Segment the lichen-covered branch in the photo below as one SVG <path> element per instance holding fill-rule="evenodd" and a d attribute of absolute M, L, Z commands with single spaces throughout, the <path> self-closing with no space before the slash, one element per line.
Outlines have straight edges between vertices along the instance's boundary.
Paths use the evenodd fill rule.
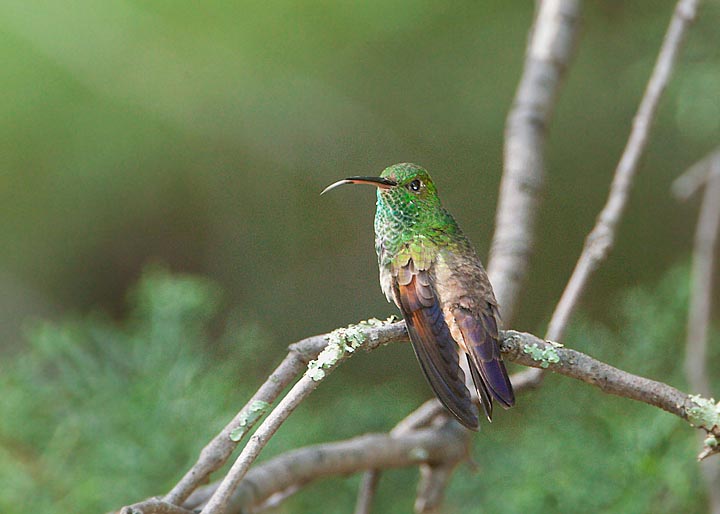
<path fill-rule="evenodd" d="M 206 482 L 211 473 L 223 466 L 241 440 L 254 426 L 280 394 L 308 365 L 327 345 L 328 333 L 310 337 L 290 345 L 288 354 L 248 402 L 238 413 L 202 450 L 196 462 L 164 498 L 165 503 L 179 505 L 201 484 Z M 363 333 L 368 340 L 368 345 L 383 344 L 407 338 L 404 325 L 396 323 L 382 332 L 382 338 L 378 336 L 377 330 L 368 324 Z"/>
<path fill-rule="evenodd" d="M 632 374 L 595 359 L 585 354 L 552 342 L 545 341 L 531 334 L 507 330 L 503 335 L 501 350 L 507 359 L 523 365 L 546 369 L 591 384 L 604 392 L 642 402 L 662 409 L 679 417 L 715 436 L 720 435 L 720 403 L 698 395 L 689 395 L 667 384 Z"/>
<path fill-rule="evenodd" d="M 502 331 L 501 350 L 507 360 L 527 366 L 549 370 L 594 385 L 604 392 L 646 403 L 670 412 L 707 433 L 707 455 L 718 452 L 717 438 L 720 438 L 720 404 L 711 399 L 686 394 L 667 384 L 631 374 L 579 352 L 555 343 L 548 342 L 531 334 L 512 331 Z M 434 428 L 413 429 L 412 426 L 424 426 L 440 412 L 435 399 L 419 409 L 396 427 L 397 432 L 382 436 L 399 443 L 411 441 L 420 434 L 425 434 L 448 452 L 454 444 L 465 448 L 465 439 L 461 428 L 453 423 L 444 426 L 442 438 Z M 263 499 L 287 489 L 286 482 L 271 481 L 268 486 L 263 480 L 272 480 L 274 473 L 266 474 L 257 472 L 268 464 L 246 469 L 262 447 L 277 421 L 271 421 L 261 437 L 247 446 L 249 452 L 239 457 L 244 469 L 234 487 L 227 487 L 229 494 L 223 501 L 235 504 L 237 497 L 263 489 Z M 363 349 L 371 350 L 392 342 L 406 342 L 408 338 L 404 322 L 361 326 L 356 334 L 363 339 Z M 290 346 L 290 353 L 298 353 L 307 364 L 328 346 L 329 334 L 309 338 Z M 152 499 L 125 508 L 125 512 L 143 514 L 162 512 L 163 505 L 171 502 Z M 383 461 L 372 460 L 361 452 L 353 454 L 355 470 L 384 469 Z M 411 462 L 399 460 L 392 466 L 416 465 L 420 462 L 437 465 L 438 469 L 451 464 L 451 460 L 432 458 L 417 458 Z M 196 508 L 199 491 L 192 502 L 181 503 L 184 508 Z M 233 428 L 232 423 L 222 431 L 223 436 L 230 439 Z M 315 382 L 308 374 L 297 383 Z M 206 469 L 218 463 L 214 462 L 210 464 L 202 463 L 199 469 Z M 281 408 L 277 415 L 281 417 L 290 413 Z M 203 488 L 203 502 L 207 501 L 208 489 Z M 218 485 L 213 485 L 212 491 L 217 492 Z M 282 485 L 282 489 L 276 489 L 277 484 Z M 349 458 L 345 453 L 341 460 Z M 341 474 L 352 471 L 337 471 Z M 254 497 L 253 502 L 262 500 Z M 274 460 L 269 462 L 287 462 Z M 329 471 L 323 473 L 336 474 Z"/>
<path fill-rule="evenodd" d="M 230 500 L 238 485 L 269 440 L 300 403 L 317 388 L 320 382 L 346 358 L 362 347 L 369 350 L 374 348 L 379 341 L 372 338 L 370 334 L 365 332 L 365 328 L 379 328 L 388 323 L 373 319 L 365 322 L 336 330 L 325 336 L 325 344 L 314 359 L 309 362 L 305 373 L 273 410 L 252 436 L 202 511 L 206 514 L 219 514 L 225 511 Z"/>
<path fill-rule="evenodd" d="M 291 350 L 280 364 L 270 375 L 250 400 L 226 426 L 203 448 L 196 462 L 164 498 L 165 503 L 179 505 L 201 484 L 205 482 L 211 473 L 222 467 L 237 446 L 243 435 L 251 429 L 260 418 L 262 413 L 276 400 L 279 395 L 297 376 L 305 367 L 311 358 L 308 354 L 301 351 Z M 309 340 L 305 345 L 313 344 L 316 338 L 312 338 L 312 344 Z"/>
<path fill-rule="evenodd" d="M 488 265 L 488 273 L 502 310 L 501 314 L 506 323 L 512 322 L 517 302 L 529 269 L 529 260 L 535 241 L 534 233 L 540 194 L 544 183 L 544 150 L 547 131 L 564 75 L 572 57 L 578 26 L 580 0 L 545 0 L 539 3 L 534 22 L 530 30 L 522 74 L 505 126 L 504 167 L 495 222 L 495 228 Z"/>

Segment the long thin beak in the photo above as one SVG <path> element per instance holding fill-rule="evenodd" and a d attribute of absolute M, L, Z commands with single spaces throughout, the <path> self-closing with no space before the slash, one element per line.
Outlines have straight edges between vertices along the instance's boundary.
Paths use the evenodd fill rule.
<path fill-rule="evenodd" d="M 386 178 L 378 177 L 369 177 L 357 176 L 355 177 L 349 177 L 338 181 L 325 188 L 321 193 L 321 195 L 339 186 L 347 184 L 366 184 L 374 186 L 380 189 L 388 189 L 397 185 L 396 182 Z"/>

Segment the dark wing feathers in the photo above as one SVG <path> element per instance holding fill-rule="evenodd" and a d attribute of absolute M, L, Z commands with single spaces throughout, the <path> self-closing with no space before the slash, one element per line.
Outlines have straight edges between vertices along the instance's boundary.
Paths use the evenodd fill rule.
<path fill-rule="evenodd" d="M 477 393 L 482 405 L 484 413 L 490 422 L 492 419 L 493 403 L 492 398 L 485 382 L 479 372 L 470 355 L 471 354 L 466 354 L 466 358 Z"/>
<path fill-rule="evenodd" d="M 506 407 L 511 407 L 515 401 L 511 384 L 501 357 L 497 341 L 499 336 L 496 318 L 491 305 L 487 304 L 486 308 L 477 315 L 463 308 L 457 308 L 453 310 L 453 315 L 459 327 L 466 345 L 470 362 L 479 373 L 473 373 L 473 378 L 479 394 L 490 392 L 494 398 Z M 486 409 L 486 413 L 490 418 L 491 412 Z M 477 384 L 479 377 L 481 384 Z"/>
<path fill-rule="evenodd" d="M 477 409 L 465 384 L 465 376 L 460 366 L 456 344 L 444 319 L 442 310 L 429 284 L 423 285 L 419 275 L 427 273 L 421 270 L 407 285 L 396 284 L 396 297 L 399 301 L 399 306 L 405 318 L 413 348 L 423 371 L 434 392 L 447 409 L 464 425 L 477 431 L 479 423 Z"/>
<path fill-rule="evenodd" d="M 459 363 L 458 346 L 453 336 L 428 270 L 417 269 L 411 258 L 405 266 L 399 267 L 396 271 L 393 290 L 396 301 L 405 318 L 413 348 L 425 375 L 436 395 L 445 406 L 463 425 L 474 430 L 478 429 L 478 410 L 465 383 L 465 375 Z M 455 326 L 462 336 L 471 375 L 486 416 L 491 419 L 493 397 L 504 406 L 509 407 L 514 404 L 514 394 L 497 345 L 498 329 L 495 305 L 479 299 L 485 307 L 471 310 L 457 305 L 451 312 Z"/>

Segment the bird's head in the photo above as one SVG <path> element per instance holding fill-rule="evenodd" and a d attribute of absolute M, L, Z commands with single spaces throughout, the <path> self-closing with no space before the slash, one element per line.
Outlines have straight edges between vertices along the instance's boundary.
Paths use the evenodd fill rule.
<path fill-rule="evenodd" d="M 400 163 L 388 167 L 377 177 L 358 176 L 345 178 L 334 183 L 327 187 L 321 194 L 325 193 L 341 185 L 348 184 L 365 184 L 375 186 L 378 190 L 378 198 L 380 202 L 397 208 L 408 207 L 412 210 L 439 206 L 439 201 L 436 188 L 427 170 L 415 164 L 407 163 Z"/>

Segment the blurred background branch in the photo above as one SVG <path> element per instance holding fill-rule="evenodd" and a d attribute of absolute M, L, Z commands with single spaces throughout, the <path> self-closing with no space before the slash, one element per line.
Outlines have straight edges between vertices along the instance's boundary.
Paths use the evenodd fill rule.
<path fill-rule="evenodd" d="M 576 309 L 590 277 L 607 257 L 614 244 L 618 225 L 626 208 L 630 192 L 640 159 L 647 145 L 650 132 L 662 94 L 671 78 L 679 53 L 689 27 L 694 21 L 700 0 L 679 0 L 676 5 L 655 64 L 633 122 L 629 138 L 614 174 L 607 202 L 598 216 L 595 226 L 586 238 L 583 250 L 563 293 L 553 313 L 546 336 L 549 340 L 562 340 L 571 315 Z"/>
<path fill-rule="evenodd" d="M 673 183 L 673 190 L 677 197 L 686 200 L 703 183 L 705 188 L 700 205 L 700 212 L 695 232 L 691 277 L 691 290 L 687 326 L 687 338 L 685 356 L 685 372 L 691 389 L 703 395 L 711 395 L 711 380 L 708 370 L 709 353 L 708 349 L 712 317 L 714 267 L 718 260 L 716 256 L 717 242 L 720 235 L 720 149 L 716 149 L 689 169 Z M 715 460 L 699 462 L 709 501 L 708 511 L 714 514 L 720 514 L 720 464 Z"/>
<path fill-rule="evenodd" d="M 586 237 L 584 246 L 573 271 L 552 314 L 545 337 L 552 341 L 561 341 L 573 313 L 579 306 L 581 298 L 590 278 L 606 258 L 614 244 L 618 226 L 623 216 L 640 159 L 644 152 L 661 96 L 671 78 L 677 56 L 685 37 L 686 30 L 694 20 L 699 2 L 694 0 L 680 0 L 675 8 L 655 65 L 638 108 L 627 143 L 614 174 L 606 204 L 598 215 L 595 225 Z M 517 385 L 525 387 L 533 387 L 538 385 L 542 379 L 542 370 L 527 370 L 516 377 Z"/>
<path fill-rule="evenodd" d="M 488 273 L 501 309 L 501 314 L 507 326 L 511 325 L 529 269 L 535 238 L 536 222 L 545 176 L 545 144 L 550 123 L 562 82 L 574 51 L 579 22 L 580 2 L 575 0 L 546 0 L 537 3 L 537 12 L 530 30 L 521 77 L 505 125 L 503 170 L 495 219 L 495 227 L 488 265 Z"/>

